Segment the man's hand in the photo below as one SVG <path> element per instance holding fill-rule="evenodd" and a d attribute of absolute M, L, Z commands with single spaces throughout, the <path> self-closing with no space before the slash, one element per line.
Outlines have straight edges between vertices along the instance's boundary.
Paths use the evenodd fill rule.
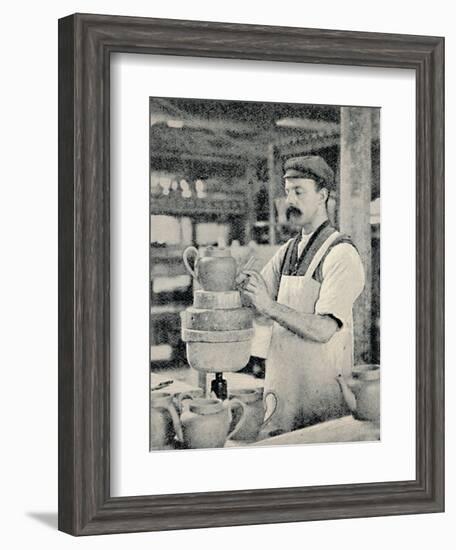
<path fill-rule="evenodd" d="M 273 301 L 268 292 L 266 284 L 262 276 L 258 272 L 251 270 L 244 270 L 238 280 L 238 284 L 241 283 L 241 291 L 242 293 L 260 314 L 268 316 L 272 306 Z"/>

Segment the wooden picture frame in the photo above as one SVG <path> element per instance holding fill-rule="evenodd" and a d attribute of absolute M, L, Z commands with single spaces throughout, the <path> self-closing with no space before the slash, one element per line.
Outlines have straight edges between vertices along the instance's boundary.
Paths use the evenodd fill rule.
<path fill-rule="evenodd" d="M 77 14 L 59 20 L 59 440 L 59 530 L 75 535 L 131 532 L 437 512 L 444 511 L 444 38 L 357 32 Z M 109 209 L 110 187 L 109 161 L 110 127 L 110 54 L 114 52 L 146 53 L 205 57 L 414 69 L 416 76 L 416 480 L 187 494 L 110 497 L 110 214 Z"/>

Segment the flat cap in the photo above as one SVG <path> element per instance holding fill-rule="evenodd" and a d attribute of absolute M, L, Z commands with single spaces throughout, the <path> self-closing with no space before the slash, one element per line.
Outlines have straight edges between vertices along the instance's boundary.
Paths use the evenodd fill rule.
<path fill-rule="evenodd" d="M 284 167 L 285 173 L 283 177 L 288 179 L 291 178 L 307 178 L 314 179 L 327 187 L 332 188 L 334 184 L 334 173 L 333 171 L 322 157 L 315 155 L 309 155 L 307 156 L 293 157 L 286 160 Z"/>

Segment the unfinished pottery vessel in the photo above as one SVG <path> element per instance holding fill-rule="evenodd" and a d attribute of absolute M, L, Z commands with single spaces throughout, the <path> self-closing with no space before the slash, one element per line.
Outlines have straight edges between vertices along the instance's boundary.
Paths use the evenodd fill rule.
<path fill-rule="evenodd" d="M 175 434 L 179 442 L 182 442 L 183 438 L 182 430 L 180 420 L 172 400 L 172 394 L 163 392 L 151 392 L 150 409 L 150 450 L 158 450 L 172 444 Z"/>
<path fill-rule="evenodd" d="M 236 399 L 228 400 L 224 402 L 218 399 L 205 398 L 182 400 L 184 411 L 181 416 L 181 420 L 183 433 L 183 440 L 186 447 L 195 449 L 223 447 L 227 439 L 233 437 L 241 426 L 244 418 L 244 406 L 242 402 Z M 230 425 L 232 418 L 232 409 L 235 407 L 240 407 L 242 412 L 233 430 L 230 432 Z"/>
<path fill-rule="evenodd" d="M 337 380 L 341 389 L 344 398 L 354 418 L 361 420 L 366 420 L 377 423 L 380 423 L 380 369 L 379 365 L 361 365 L 354 368 L 351 379 L 344 379 L 342 375 L 338 375 Z"/>
<path fill-rule="evenodd" d="M 251 389 L 240 389 L 230 391 L 230 399 L 236 399 L 240 401 L 244 404 L 244 420 L 236 432 L 231 437 L 231 439 L 251 442 L 256 440 L 263 422 L 264 417 L 263 394 L 262 388 L 253 388 Z M 236 422 L 237 411 L 232 414 Z"/>
<path fill-rule="evenodd" d="M 228 248 L 208 247 L 204 250 L 200 252 L 194 247 L 190 246 L 183 252 L 183 260 L 186 268 L 189 274 L 196 279 L 203 289 L 207 291 L 229 291 L 235 289 L 235 282 L 237 271 L 237 264 Z"/>

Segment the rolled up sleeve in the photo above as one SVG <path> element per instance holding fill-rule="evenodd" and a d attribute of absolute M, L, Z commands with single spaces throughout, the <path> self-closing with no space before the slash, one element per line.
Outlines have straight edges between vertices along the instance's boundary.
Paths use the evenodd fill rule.
<path fill-rule="evenodd" d="M 364 269 L 357 250 L 350 243 L 342 243 L 335 246 L 328 254 L 324 261 L 322 268 L 322 281 L 318 299 L 315 308 L 315 313 L 322 315 L 329 315 L 333 317 L 339 322 L 339 326 L 347 325 L 352 316 L 352 311 L 354 303 L 363 290 L 365 282 Z"/>
<path fill-rule="evenodd" d="M 280 283 L 282 263 L 283 263 L 287 248 L 292 240 L 291 238 L 288 242 L 281 246 L 269 261 L 265 265 L 261 271 L 261 274 L 266 284 L 270 296 L 275 300 L 277 297 Z"/>

